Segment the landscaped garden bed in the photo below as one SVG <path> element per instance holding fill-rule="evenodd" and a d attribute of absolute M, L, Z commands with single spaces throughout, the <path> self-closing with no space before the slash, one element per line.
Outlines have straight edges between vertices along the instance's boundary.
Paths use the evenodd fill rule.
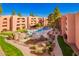
<path fill-rule="evenodd" d="M 67 45 L 64 41 L 64 40 L 62 36 L 58 36 L 58 42 L 62 51 L 63 55 L 66 56 L 73 56 L 71 55 L 75 52 L 71 49 L 71 47 Z"/>
<path fill-rule="evenodd" d="M 12 45 L 6 42 L 5 42 L 4 38 L 5 39 L 4 37 L 0 36 L 0 45 L 4 52 L 6 56 L 23 56 L 22 52 L 18 49 Z"/>

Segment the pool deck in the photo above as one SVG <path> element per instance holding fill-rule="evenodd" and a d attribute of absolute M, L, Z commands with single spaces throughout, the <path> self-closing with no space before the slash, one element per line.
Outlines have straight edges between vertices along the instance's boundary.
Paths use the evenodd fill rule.
<path fill-rule="evenodd" d="M 20 44 L 20 42 L 17 42 L 16 40 L 16 42 L 12 40 L 9 40 L 5 39 L 6 42 L 11 44 L 17 48 L 22 52 L 24 56 L 36 56 L 36 55 L 31 53 L 29 47 L 28 47 L 24 45 Z"/>

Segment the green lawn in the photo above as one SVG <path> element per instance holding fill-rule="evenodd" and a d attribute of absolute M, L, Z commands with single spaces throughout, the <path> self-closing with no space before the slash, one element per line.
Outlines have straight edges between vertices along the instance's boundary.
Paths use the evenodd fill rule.
<path fill-rule="evenodd" d="M 0 45 L 4 52 L 6 56 L 23 56 L 22 52 L 18 49 L 12 45 L 6 42 L 5 43 L 4 37 L 0 36 Z"/>
<path fill-rule="evenodd" d="M 73 50 L 72 51 L 71 47 L 68 46 L 64 41 L 63 37 L 59 36 L 58 37 L 58 42 L 60 46 L 60 47 L 62 50 L 63 55 L 66 56 L 72 56 Z"/>

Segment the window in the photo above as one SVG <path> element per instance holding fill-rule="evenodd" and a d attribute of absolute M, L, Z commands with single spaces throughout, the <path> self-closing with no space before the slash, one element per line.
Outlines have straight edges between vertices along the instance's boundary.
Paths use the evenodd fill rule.
<path fill-rule="evenodd" d="M 31 22 L 33 22 L 32 20 Z"/>
<path fill-rule="evenodd" d="M 67 34 L 65 32 L 64 37 L 66 40 L 67 38 Z"/>
<path fill-rule="evenodd" d="M 33 19 L 32 17 L 31 19 Z"/>
<path fill-rule="evenodd" d="M 2 27 L 7 27 L 7 25 L 2 25 Z"/>
<path fill-rule="evenodd" d="M 26 24 L 21 24 L 24 25 Z"/>
<path fill-rule="evenodd" d="M 68 29 L 66 28 L 65 28 L 66 30 Z"/>
<path fill-rule="evenodd" d="M 17 26 L 20 26 L 20 24 L 17 24 Z"/>
<path fill-rule="evenodd" d="M 21 28 L 19 27 L 15 28 L 18 30 Z"/>
<path fill-rule="evenodd" d="M 21 21 L 24 22 L 25 22 L 25 20 Z"/>
<path fill-rule="evenodd" d="M 25 27 L 22 28 L 25 29 Z"/>
<path fill-rule="evenodd" d="M 17 18 L 18 21 L 20 18 Z"/>
<path fill-rule="evenodd" d="M 17 21 L 18 24 L 20 21 Z"/>
<path fill-rule="evenodd" d="M 32 22 L 31 24 L 33 24 Z"/>
<path fill-rule="evenodd" d="M 32 18 L 30 19 L 35 20 L 37 18 Z"/>
<path fill-rule="evenodd" d="M 21 18 L 24 20 L 26 18 Z"/>
<path fill-rule="evenodd" d="M 4 18 L 4 20 L 7 20 L 7 18 Z"/>
<path fill-rule="evenodd" d="M 35 17 L 34 19 L 36 19 Z"/>
<path fill-rule="evenodd" d="M 7 24 L 7 22 L 3 22 L 3 24 Z"/>
<path fill-rule="evenodd" d="M 3 32 L 4 31 L 8 31 L 6 28 L 1 31 Z"/>

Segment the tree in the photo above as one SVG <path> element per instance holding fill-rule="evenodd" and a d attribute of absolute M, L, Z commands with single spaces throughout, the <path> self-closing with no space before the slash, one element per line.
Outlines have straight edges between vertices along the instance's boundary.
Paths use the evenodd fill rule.
<path fill-rule="evenodd" d="M 18 16 L 22 16 L 21 13 L 18 13 Z"/>
<path fill-rule="evenodd" d="M 38 23 L 34 26 L 37 27 L 41 27 L 43 25 L 40 23 Z"/>
<path fill-rule="evenodd" d="M 2 5 L 0 3 L 0 16 L 2 13 Z"/>
<path fill-rule="evenodd" d="M 12 15 L 16 15 L 16 13 L 14 9 L 12 12 Z"/>
<path fill-rule="evenodd" d="M 62 16 L 58 7 L 57 6 L 54 10 L 54 18 L 55 22 L 54 27 L 58 29 L 59 30 L 60 30 L 60 26 L 59 21 L 61 16 Z"/>
<path fill-rule="evenodd" d="M 49 13 L 48 20 L 48 25 L 49 27 L 53 27 L 54 20 L 54 16 L 52 12 L 50 15 Z"/>
<path fill-rule="evenodd" d="M 30 16 L 34 16 L 32 12 L 31 11 Z"/>
<path fill-rule="evenodd" d="M 61 15 L 61 14 L 58 7 L 55 8 L 53 13 L 49 14 L 48 19 L 49 24 L 48 25 L 54 28 L 57 27 L 59 27 L 59 22 Z"/>
<path fill-rule="evenodd" d="M 61 14 L 58 7 L 57 6 L 54 10 L 54 14 L 53 12 L 54 16 L 54 20 L 56 20 L 61 17 Z"/>

